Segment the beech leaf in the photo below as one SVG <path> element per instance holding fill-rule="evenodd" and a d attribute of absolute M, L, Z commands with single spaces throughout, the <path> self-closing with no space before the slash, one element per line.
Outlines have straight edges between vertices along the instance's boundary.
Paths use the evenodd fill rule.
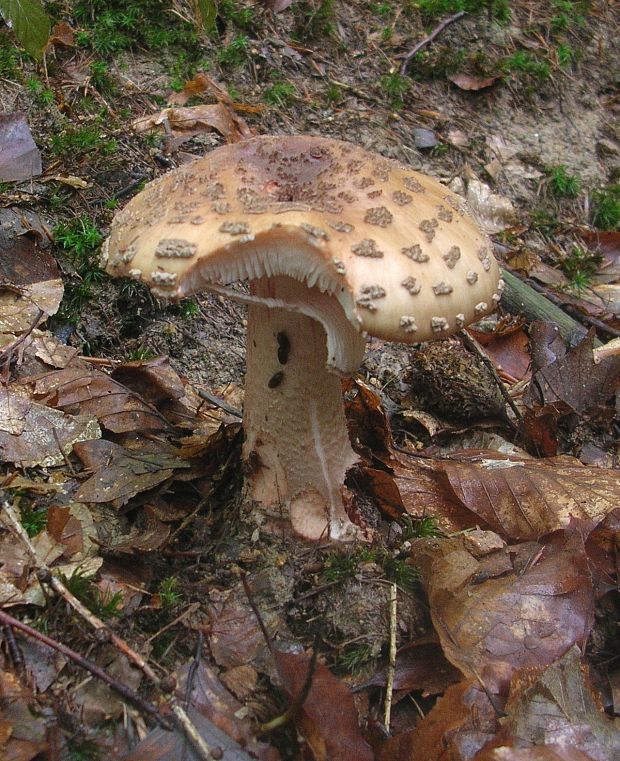
<path fill-rule="evenodd" d="M 0 0 L 0 12 L 6 21 L 12 28 L 17 38 L 28 54 L 36 60 L 40 60 L 50 35 L 50 20 L 40 0 Z"/>

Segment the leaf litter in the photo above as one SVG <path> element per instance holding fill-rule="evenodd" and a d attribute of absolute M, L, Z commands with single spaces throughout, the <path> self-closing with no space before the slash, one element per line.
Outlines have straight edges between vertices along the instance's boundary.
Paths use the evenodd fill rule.
<path fill-rule="evenodd" d="M 3 603 L 30 617 L 35 605 L 49 605 L 38 579 L 42 566 L 68 579 L 94 576 L 92 584 L 122 594 L 123 618 L 110 624 L 178 680 L 177 701 L 184 701 L 197 732 L 228 759 L 291 757 L 292 750 L 313 758 L 448 759 L 596 759 L 617 756 L 617 728 L 602 711 L 584 663 L 587 647 L 614 648 L 614 636 L 600 628 L 587 645 L 601 600 L 613 608 L 618 578 L 617 470 L 586 465 L 586 445 L 608 449 L 617 409 L 618 367 L 613 354 L 597 362 L 591 339 L 576 347 L 563 346 L 543 330 L 530 329 L 530 346 L 521 325 L 500 326 L 480 336 L 527 422 L 495 434 L 511 452 L 462 446 L 483 421 L 446 425 L 410 398 L 397 399 L 408 414 L 390 408 L 369 383 L 345 386 L 351 430 L 362 461 L 348 481 L 351 514 L 374 525 L 389 551 L 379 559 L 357 548 L 333 555 L 321 547 L 301 550 L 278 538 L 268 541 L 239 521 L 239 420 L 213 405 L 207 409 L 191 384 L 177 375 L 165 358 L 129 361 L 106 372 L 41 327 L 60 305 L 62 282 L 52 259 L 44 253 L 45 228 L 26 221 L 1 250 L 0 265 L 13 264 L 0 281 L 3 376 L 0 440 L 4 464 L 1 489 L 33 533 L 34 559 L 6 524 L 0 531 L 0 585 Z M 345 596 L 371 593 L 403 567 L 418 567 L 434 626 L 414 632 L 402 610 L 394 623 L 399 649 L 392 686 L 395 704 L 391 738 L 380 725 L 390 632 L 377 606 L 374 636 L 381 646 L 367 662 L 361 657 L 367 642 L 342 640 L 342 627 L 320 609 L 334 583 Z M 82 709 L 83 728 L 122 712 L 141 740 L 123 759 L 198 757 L 180 730 L 148 729 L 141 715 L 92 679 L 86 685 L 77 667 L 20 635 L 24 657 L 39 691 L 53 690 Z M 172 107 L 146 117 L 142 125 L 168 133 L 168 148 L 209 131 L 233 142 L 253 131 L 237 113 L 259 114 L 264 107 L 236 102 L 213 80 L 202 73 L 188 80 Z M 45 695 L 34 695 L 7 670 L 2 672 L 1 751 L 8 757 L 30 758 L 51 748 L 53 734 L 42 718 Z M 58 639 L 71 636 L 128 687 L 144 681 L 128 658 L 58 617 L 58 605 L 49 623 Z M 469 195 L 489 228 L 515 234 L 515 205 L 469 172 Z M 600 258 L 598 278 L 614 287 L 617 255 L 615 238 L 588 241 Z M 258 726 L 281 714 L 307 686 L 309 694 L 281 731 L 258 736 Z M 341 676 L 340 656 L 357 650 L 368 677 Z M 462 73 L 451 78 L 457 86 L 476 92 L 501 81 Z M 72 48 L 74 31 L 67 25 L 55 28 L 50 44 Z M 83 191 L 96 185 L 66 173 L 48 176 Z M 427 524 L 439 535 L 425 541 L 410 534 Z M 87 65 L 77 62 L 80 87 L 89 88 Z M 254 606 L 246 598 L 238 577 L 248 574 Z M 218 103 L 187 106 L 189 99 L 208 94 Z M 300 47 L 293 58 L 301 68 L 312 51 Z M 163 711 L 172 711 L 169 689 L 158 695 Z M 319 632 L 319 653 L 313 667 L 310 639 Z M 326 580 L 338 561 L 346 581 Z M 179 667 L 204 635 L 208 645 Z M 442 135 L 441 112 L 426 110 L 440 121 L 427 125 Z M 399 593 L 419 597 L 420 589 L 403 586 Z M 261 630 L 254 607 L 266 620 L 268 638 Z M 22 224 L 23 211 L 1 210 Z M 472 147 L 468 134 L 452 144 Z M 421 719 L 406 711 L 414 702 Z M 414 438 L 421 423 L 427 433 Z"/>

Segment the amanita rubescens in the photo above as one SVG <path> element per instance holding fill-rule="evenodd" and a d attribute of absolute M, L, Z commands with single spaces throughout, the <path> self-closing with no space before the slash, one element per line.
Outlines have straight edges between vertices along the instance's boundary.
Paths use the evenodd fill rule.
<path fill-rule="evenodd" d="M 116 216 L 106 248 L 108 272 L 143 280 L 159 298 L 178 299 L 208 288 L 248 304 L 247 364 L 244 413 L 244 457 L 252 462 L 247 481 L 258 515 L 288 519 L 297 533 L 307 538 L 351 539 L 359 532 L 342 507 L 342 491 L 346 472 L 357 460 L 347 433 L 339 375 L 354 372 L 361 363 L 367 334 L 398 342 L 417 342 L 444 337 L 493 310 L 500 296 L 500 273 L 487 239 L 467 212 L 464 202 L 437 181 L 345 142 L 308 136 L 260 137 L 223 147 L 150 183 Z M 249 292 L 233 284 L 249 281 Z"/>

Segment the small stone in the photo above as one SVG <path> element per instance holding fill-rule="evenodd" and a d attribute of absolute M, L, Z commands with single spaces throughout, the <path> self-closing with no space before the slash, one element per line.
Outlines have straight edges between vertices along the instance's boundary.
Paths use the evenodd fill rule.
<path fill-rule="evenodd" d="M 430 149 L 436 147 L 439 143 L 435 132 L 431 130 L 423 128 L 414 128 L 412 131 L 413 141 L 416 148 L 424 150 L 425 149 Z"/>

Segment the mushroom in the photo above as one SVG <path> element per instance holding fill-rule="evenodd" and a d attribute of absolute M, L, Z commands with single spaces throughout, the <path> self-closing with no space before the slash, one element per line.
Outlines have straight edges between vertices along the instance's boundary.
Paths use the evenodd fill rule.
<path fill-rule="evenodd" d="M 246 480 L 258 513 L 270 522 L 290 523 L 297 534 L 309 539 L 349 540 L 360 534 L 343 507 L 343 487 L 347 470 L 358 461 L 347 432 L 339 376 L 355 372 L 362 361 L 367 333 L 394 342 L 417 342 L 444 337 L 494 309 L 501 293 L 499 270 L 488 241 L 469 215 L 462 199 L 435 180 L 346 142 L 309 136 L 264 136 L 219 148 L 147 185 L 115 218 L 104 251 L 109 273 L 143 280 L 157 297 L 174 300 L 208 289 L 248 304 L 248 326 L 244 413 Z M 239 281 L 249 281 L 249 291 L 238 287 Z"/>

